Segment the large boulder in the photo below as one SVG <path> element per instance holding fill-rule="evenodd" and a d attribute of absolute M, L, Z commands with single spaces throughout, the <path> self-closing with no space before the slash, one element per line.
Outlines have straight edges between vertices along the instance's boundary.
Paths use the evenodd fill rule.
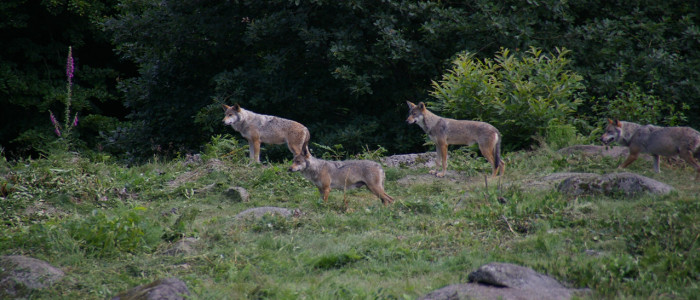
<path fill-rule="evenodd" d="M 490 263 L 482 266 L 468 276 L 469 281 L 496 286 L 526 289 L 562 289 L 566 288 L 556 280 L 547 276 L 536 272 L 530 268 L 507 263 Z"/>
<path fill-rule="evenodd" d="M 167 278 L 165 279 L 160 279 L 148 284 L 138 286 L 128 291 L 123 292 L 112 298 L 112 300 L 159 300 L 163 299 L 174 300 L 187 299 L 190 293 L 185 283 L 177 278 Z"/>
<path fill-rule="evenodd" d="M 0 298 L 10 298 L 21 297 L 33 291 L 45 288 L 57 282 L 64 276 L 64 272 L 44 261 L 24 256 L 10 255 L 12 256 L 0 256 Z"/>
<path fill-rule="evenodd" d="M 529 268 L 507 263 L 489 263 L 479 268 L 468 276 L 469 283 L 450 285 L 434 291 L 420 298 L 424 300 L 487 299 L 502 299 L 506 300 L 511 299 L 525 300 L 532 299 L 569 299 L 576 295 L 580 295 L 586 292 L 585 290 L 569 289 L 551 277 L 538 273 Z"/>
<path fill-rule="evenodd" d="M 571 195 L 593 195 L 597 194 L 608 195 L 616 195 L 623 194 L 629 196 L 635 196 L 644 193 L 649 193 L 662 195 L 669 194 L 674 188 L 666 184 L 647 177 L 632 173 L 622 172 L 601 175 L 590 173 L 556 173 L 543 177 L 541 181 L 558 182 L 557 188 L 560 192 Z"/>
<path fill-rule="evenodd" d="M 581 154 L 589 156 L 606 156 L 615 158 L 624 157 L 628 156 L 629 152 L 628 147 L 618 146 L 611 146 L 589 145 L 576 145 L 560 149 L 557 152 L 561 154 Z M 648 155 L 641 155 L 644 157 L 648 157 Z"/>

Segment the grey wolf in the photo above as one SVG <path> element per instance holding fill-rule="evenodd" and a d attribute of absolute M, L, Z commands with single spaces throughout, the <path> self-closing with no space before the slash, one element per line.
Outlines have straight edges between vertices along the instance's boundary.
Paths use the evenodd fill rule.
<path fill-rule="evenodd" d="M 505 163 L 502 161 L 500 153 L 501 137 L 499 131 L 493 126 L 485 122 L 465 120 L 458 120 L 441 117 L 429 111 L 423 102 L 416 105 L 408 100 L 409 114 L 406 120 L 408 124 L 418 124 L 428 135 L 431 140 L 436 144 L 437 160 L 438 165 L 442 165 L 442 172 L 435 170 L 430 173 L 442 178 L 445 174 L 447 166 L 447 153 L 448 145 L 458 144 L 459 145 L 471 145 L 477 142 L 482 155 L 491 163 L 493 171 L 492 176 L 503 175 L 505 170 Z"/>
<path fill-rule="evenodd" d="M 329 161 L 315 158 L 305 149 L 301 154 L 295 155 L 291 166 L 289 170 L 293 172 L 301 172 L 302 175 L 313 183 L 318 189 L 325 203 L 328 199 L 331 188 L 336 189 L 351 189 L 365 186 L 374 194 L 379 197 L 384 205 L 392 203 L 395 200 L 385 192 L 383 184 L 385 178 L 385 174 L 380 164 L 376 162 L 367 160 Z"/>
<path fill-rule="evenodd" d="M 696 159 L 700 154 L 700 132 L 688 127 L 663 127 L 651 125 L 642 125 L 630 122 L 608 119 L 608 123 L 601 138 L 602 143 L 607 145 L 612 142 L 616 142 L 621 145 L 629 148 L 629 155 L 619 168 L 625 168 L 637 159 L 640 153 L 648 153 L 652 155 L 653 159 L 653 168 L 656 173 L 660 172 L 659 167 L 659 156 L 679 156 L 696 169 L 695 181 L 700 179 L 700 165 Z"/>
<path fill-rule="evenodd" d="M 251 162 L 260 162 L 260 143 L 275 144 L 281 144 L 286 143 L 289 149 L 294 155 L 299 155 L 305 148 L 307 152 L 310 138 L 310 132 L 306 127 L 298 122 L 274 116 L 259 114 L 253 112 L 242 108 L 237 104 L 230 106 L 223 104 L 224 115 L 223 123 L 229 125 L 243 136 L 249 143 L 249 153 Z"/>

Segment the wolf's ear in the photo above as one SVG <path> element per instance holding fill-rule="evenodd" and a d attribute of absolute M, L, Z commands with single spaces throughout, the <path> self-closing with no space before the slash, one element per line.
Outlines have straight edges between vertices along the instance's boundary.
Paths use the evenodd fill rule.
<path fill-rule="evenodd" d="M 239 112 L 240 112 L 241 107 L 240 106 L 238 103 L 235 103 L 233 107 L 234 111 Z"/>
<path fill-rule="evenodd" d="M 311 156 L 310 152 L 306 149 L 308 148 L 303 148 L 302 153 L 306 159 L 309 159 Z"/>
<path fill-rule="evenodd" d="M 608 119 L 608 123 L 612 125 L 613 124 L 613 120 L 609 118 Z"/>
<path fill-rule="evenodd" d="M 419 109 L 424 110 L 426 108 L 424 103 L 423 102 L 419 102 L 418 107 Z"/>
<path fill-rule="evenodd" d="M 617 119 L 615 119 L 614 122 L 615 126 L 618 127 L 622 127 L 621 121 L 620 121 Z"/>
<path fill-rule="evenodd" d="M 225 104 L 222 104 L 222 107 L 224 111 L 227 111 L 230 107 Z"/>
<path fill-rule="evenodd" d="M 416 106 L 415 104 L 409 101 L 406 101 L 407 105 L 408 105 L 409 109 L 411 109 Z"/>

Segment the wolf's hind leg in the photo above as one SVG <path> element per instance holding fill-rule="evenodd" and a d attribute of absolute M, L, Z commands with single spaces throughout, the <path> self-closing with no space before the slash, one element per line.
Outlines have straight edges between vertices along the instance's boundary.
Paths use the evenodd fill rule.
<path fill-rule="evenodd" d="M 289 141 L 289 140 L 285 143 L 287 143 L 288 148 L 293 155 L 294 156 L 296 156 L 302 154 L 302 151 L 303 147 L 298 145 L 296 145 L 295 146 L 294 141 Z"/>
<path fill-rule="evenodd" d="M 324 202 L 324 204 L 328 200 L 330 192 L 330 185 L 326 186 L 322 186 L 318 188 L 319 191 Z"/>
<path fill-rule="evenodd" d="M 695 180 L 697 181 L 700 180 L 700 163 L 695 159 L 694 155 L 691 151 L 687 150 L 679 152 L 679 156 L 692 166 L 693 166 L 696 172 Z"/>
<path fill-rule="evenodd" d="M 377 183 L 369 184 L 367 186 L 370 191 L 374 194 L 379 197 L 382 202 L 385 206 L 391 203 L 395 200 L 394 199 L 386 193 L 383 187 L 381 182 Z"/>
<path fill-rule="evenodd" d="M 448 146 L 447 142 L 442 142 L 438 141 L 436 147 L 439 163 L 441 165 L 435 166 L 437 167 L 436 172 L 438 173 L 434 174 L 438 177 L 444 177 L 446 173 L 447 163 L 447 154 Z M 442 171 L 438 172 L 438 171 L 441 166 L 442 170 Z"/>
<path fill-rule="evenodd" d="M 482 154 L 486 159 L 492 166 L 492 177 L 497 177 L 498 175 L 499 167 L 497 159 L 494 155 L 494 150 L 495 144 L 494 146 L 492 142 L 488 144 L 484 143 L 485 144 L 479 144 L 479 147 Z"/>

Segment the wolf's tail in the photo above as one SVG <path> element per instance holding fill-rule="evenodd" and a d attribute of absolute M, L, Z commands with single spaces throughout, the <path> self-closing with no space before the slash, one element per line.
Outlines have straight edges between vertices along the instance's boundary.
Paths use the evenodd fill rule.
<path fill-rule="evenodd" d="M 307 128 L 305 134 L 306 136 L 304 142 L 302 146 L 302 152 L 304 152 L 310 154 L 309 147 L 308 147 L 310 140 L 310 133 L 308 129 Z"/>
<path fill-rule="evenodd" d="M 498 141 L 493 151 L 494 151 L 493 155 L 494 159 L 494 168 L 496 172 L 500 169 L 501 176 L 505 171 L 505 164 L 502 160 L 501 155 L 501 143 L 502 139 L 500 134 L 498 134 Z"/>
<path fill-rule="evenodd" d="M 699 160 L 700 160 L 700 132 L 695 132 L 695 133 L 694 137 L 689 138 L 695 140 L 694 145 L 694 149 L 692 149 L 692 156 Z"/>

